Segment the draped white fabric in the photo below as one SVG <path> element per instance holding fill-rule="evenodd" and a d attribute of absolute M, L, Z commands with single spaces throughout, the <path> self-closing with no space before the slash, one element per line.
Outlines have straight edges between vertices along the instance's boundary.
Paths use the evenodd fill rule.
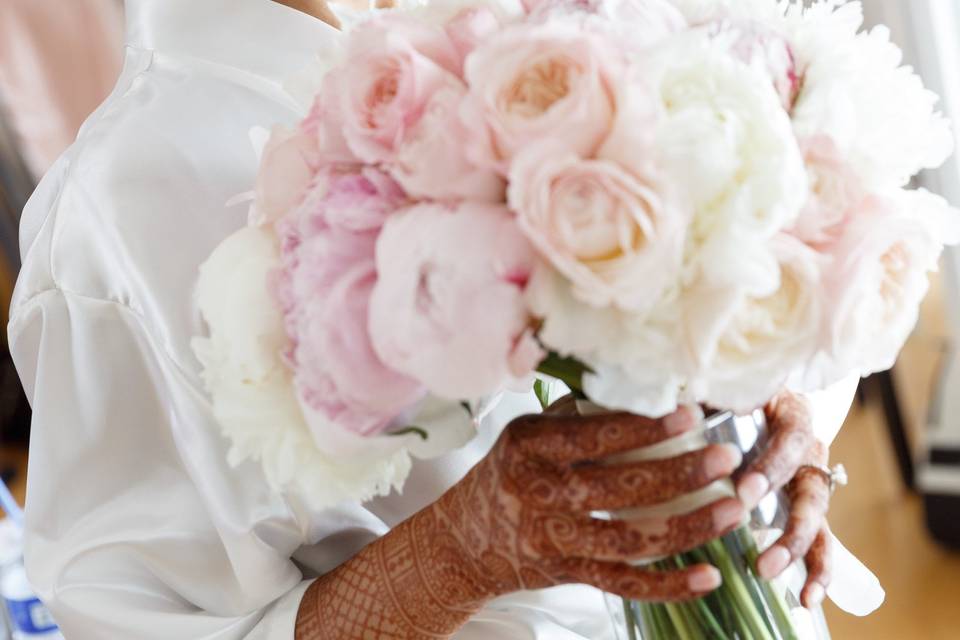
<path fill-rule="evenodd" d="M 14 300 L 10 330 L 11 348 L 35 411 L 27 503 L 27 562 L 29 577 L 70 639 L 292 639 L 297 606 L 310 578 L 337 566 L 366 544 L 437 497 L 481 458 L 509 418 L 536 406 L 532 397 L 510 396 L 488 417 L 476 442 L 439 460 L 418 463 L 402 495 L 310 514 L 294 497 L 271 494 L 256 464 L 231 468 L 226 462 L 226 445 L 213 421 L 188 340 L 203 330 L 191 296 L 197 268 L 218 242 L 245 223 L 245 210 L 224 205 L 231 197 L 250 188 L 256 161 L 247 134 L 250 127 L 295 120 L 295 105 L 280 88 L 282 77 L 333 45 L 338 34 L 321 22 L 267 0 L 137 0 L 128 2 L 128 47 L 124 70 L 113 94 L 85 125 L 78 140 L 47 175 L 25 211 L 22 232 L 23 270 Z M 599 591 L 573 586 L 511 596 L 492 603 L 457 636 L 462 640 L 601 639 L 612 637 Z M 824 401 L 841 418 L 849 404 L 850 392 Z M 836 416 L 820 426 L 834 431 Z"/>

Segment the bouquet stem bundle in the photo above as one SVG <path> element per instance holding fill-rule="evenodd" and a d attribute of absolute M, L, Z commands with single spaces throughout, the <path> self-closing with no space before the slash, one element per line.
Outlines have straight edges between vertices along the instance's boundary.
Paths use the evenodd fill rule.
<path fill-rule="evenodd" d="M 697 549 L 654 563 L 653 568 L 667 570 L 681 568 L 693 564 L 708 563 L 718 568 L 723 576 L 723 586 L 706 597 L 685 603 L 651 603 L 623 600 L 625 630 L 624 640 L 801 640 L 794 626 L 785 597 L 776 587 L 760 578 L 753 568 L 759 552 L 750 530 L 745 526 Z"/>

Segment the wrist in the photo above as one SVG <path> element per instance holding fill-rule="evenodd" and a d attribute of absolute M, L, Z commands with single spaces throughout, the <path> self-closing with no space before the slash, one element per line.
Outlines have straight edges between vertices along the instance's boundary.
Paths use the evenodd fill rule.
<path fill-rule="evenodd" d="M 462 531 L 447 519 L 440 503 L 435 503 L 394 528 L 388 535 L 390 539 L 387 544 L 379 545 L 377 551 L 380 568 L 391 588 L 391 595 L 397 607 L 407 611 L 414 611 L 430 620 L 446 622 L 439 625 L 457 629 L 490 600 L 505 592 L 491 577 L 491 573 L 479 558 L 475 557 L 468 548 Z"/>

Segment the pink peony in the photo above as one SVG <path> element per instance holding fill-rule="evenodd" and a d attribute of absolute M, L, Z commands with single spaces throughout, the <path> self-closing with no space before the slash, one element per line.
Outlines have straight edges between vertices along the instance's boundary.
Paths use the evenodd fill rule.
<path fill-rule="evenodd" d="M 435 91 L 459 81 L 460 56 L 443 30 L 400 15 L 381 17 L 362 24 L 350 34 L 347 47 L 349 66 L 330 72 L 323 94 L 338 101 L 337 116 L 350 149 L 365 163 L 392 162 L 407 132 L 419 121 Z"/>
<path fill-rule="evenodd" d="M 529 318 L 524 301 L 524 289 L 534 263 L 534 254 L 509 212 L 503 207 L 465 202 L 454 208 L 431 204 L 418 205 L 389 219 L 377 243 L 377 264 L 379 277 L 370 302 L 370 329 L 376 351 L 391 367 L 423 382 L 431 393 L 450 399 L 474 399 L 497 391 L 517 378 L 531 373 L 543 355 L 531 335 Z"/>
<path fill-rule="evenodd" d="M 300 203 L 316 173 L 318 166 L 318 145 L 315 137 L 302 128 L 288 129 L 279 126 L 274 128 L 262 154 L 261 162 L 255 184 L 255 203 L 253 217 L 253 223 L 262 224 L 276 221 Z"/>
<path fill-rule="evenodd" d="M 471 148 L 475 161 L 482 166 L 492 167 L 505 175 L 514 155 L 534 142 L 549 139 L 555 142 L 564 150 L 586 155 L 594 153 L 610 130 L 615 110 L 611 86 L 618 72 L 617 60 L 598 36 L 583 32 L 577 22 L 558 22 L 530 25 L 522 24 L 508 28 L 478 47 L 466 61 L 465 75 L 472 94 L 464 104 L 464 117 L 478 132 Z"/>
<path fill-rule="evenodd" d="M 386 366 L 374 352 L 367 329 L 369 299 L 377 278 L 374 259 L 377 234 L 387 215 L 406 202 L 402 190 L 387 176 L 372 167 L 351 172 L 331 171 L 323 175 L 300 207 L 277 226 L 281 236 L 281 269 L 274 275 L 274 293 L 283 310 L 292 347 L 289 356 L 300 401 L 310 410 L 305 412 L 316 437 L 322 439 L 326 424 L 311 424 L 316 420 L 333 422 L 345 430 L 365 436 L 377 434 L 422 396 L 420 384 Z"/>

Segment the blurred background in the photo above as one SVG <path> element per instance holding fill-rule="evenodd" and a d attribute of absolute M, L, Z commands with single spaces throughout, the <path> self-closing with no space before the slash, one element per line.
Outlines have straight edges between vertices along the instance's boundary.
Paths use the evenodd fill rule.
<path fill-rule="evenodd" d="M 894 639 L 955 640 L 960 637 L 960 345 L 960 254 L 950 254 L 935 280 L 914 334 L 894 370 L 863 381 L 857 400 L 832 452 L 833 460 L 847 465 L 852 484 L 836 494 L 830 520 L 836 533 L 879 577 L 888 594 L 885 606 L 868 618 L 854 618 L 826 605 L 834 639 Z M 5 327 L 7 309 L 19 263 L 17 232 L 19 213 L 39 178 L 74 137 L 82 123 L 110 91 L 119 69 L 122 50 L 122 2 L 118 0 L 0 0 L 0 313 Z M 960 123 L 960 0 L 863 0 L 868 23 L 888 25 L 910 64 L 918 68 L 927 85 L 943 96 L 943 109 Z M 0 343 L 0 473 L 20 503 L 24 499 L 30 414 L 7 353 L 4 331 Z M 960 164 L 954 159 L 944 169 L 920 176 L 919 183 L 960 205 Z"/>

